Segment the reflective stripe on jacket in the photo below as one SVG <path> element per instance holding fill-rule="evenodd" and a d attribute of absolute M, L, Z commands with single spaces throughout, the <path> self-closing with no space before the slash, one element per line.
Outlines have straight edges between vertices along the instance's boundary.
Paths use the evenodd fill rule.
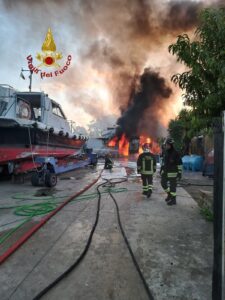
<path fill-rule="evenodd" d="M 144 175 L 152 175 L 156 170 L 156 161 L 155 157 L 152 153 L 148 152 L 147 153 L 143 153 L 139 155 L 137 162 L 137 166 L 138 172 Z"/>
<path fill-rule="evenodd" d="M 176 178 L 178 173 L 182 173 L 182 161 L 180 156 L 177 151 L 173 148 L 170 149 L 165 151 L 165 153 L 163 159 L 162 169 L 163 173 L 166 173 L 168 178 Z"/>

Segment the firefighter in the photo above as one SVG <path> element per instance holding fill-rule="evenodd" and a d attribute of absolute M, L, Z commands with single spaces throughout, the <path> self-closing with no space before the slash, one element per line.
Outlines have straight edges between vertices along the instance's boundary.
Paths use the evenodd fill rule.
<path fill-rule="evenodd" d="M 167 203 L 167 205 L 176 205 L 176 195 L 177 179 L 181 180 L 182 174 L 182 161 L 180 156 L 174 147 L 174 140 L 171 138 L 167 138 L 165 142 L 165 150 L 163 156 L 162 164 L 160 172 L 161 176 L 161 184 L 164 190 L 167 194 L 167 196 L 165 200 Z"/>
<path fill-rule="evenodd" d="M 137 172 L 141 174 L 141 176 L 143 184 L 143 192 L 142 194 L 147 196 L 149 199 L 152 193 L 153 183 L 153 175 L 156 171 L 156 161 L 155 157 L 150 151 L 150 144 L 145 143 L 142 147 L 143 151 L 143 153 L 139 155 L 137 162 Z"/>
<path fill-rule="evenodd" d="M 111 172 L 113 165 L 113 160 L 111 159 L 109 154 L 106 154 L 105 158 L 105 162 L 104 169 L 109 169 Z"/>

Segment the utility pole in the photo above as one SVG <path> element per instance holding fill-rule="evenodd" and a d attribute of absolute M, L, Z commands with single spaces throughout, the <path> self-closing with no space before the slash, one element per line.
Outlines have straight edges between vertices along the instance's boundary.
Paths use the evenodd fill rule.
<path fill-rule="evenodd" d="M 223 140 L 224 144 L 223 151 L 223 213 L 222 232 L 222 239 L 223 237 L 222 244 L 222 299 L 224 299 L 225 297 L 225 110 L 223 113 Z"/>
<path fill-rule="evenodd" d="M 214 121 L 214 127 L 214 229 L 214 253 L 213 270 L 212 293 L 212 300 L 224 300 L 224 266 L 224 241 L 225 243 L 224 229 L 225 221 L 224 223 L 225 211 L 225 142 L 225 112 L 223 112 L 222 118 Z"/>
<path fill-rule="evenodd" d="M 23 72 L 30 72 L 29 79 L 29 86 L 28 89 L 29 87 L 29 92 L 31 92 L 32 88 L 32 79 L 33 71 L 29 69 L 30 70 L 23 69 L 22 67 L 20 76 L 25 80 L 25 78 L 23 74 Z"/>

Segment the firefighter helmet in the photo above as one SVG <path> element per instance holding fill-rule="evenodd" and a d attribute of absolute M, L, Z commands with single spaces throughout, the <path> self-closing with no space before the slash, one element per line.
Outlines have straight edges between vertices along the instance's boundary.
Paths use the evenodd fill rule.
<path fill-rule="evenodd" d="M 174 140 L 172 138 L 168 138 L 165 140 L 165 144 L 169 144 L 170 145 L 174 144 Z"/>
<path fill-rule="evenodd" d="M 142 148 L 143 150 L 148 149 L 150 149 L 150 144 L 148 143 L 144 143 L 142 146 Z"/>

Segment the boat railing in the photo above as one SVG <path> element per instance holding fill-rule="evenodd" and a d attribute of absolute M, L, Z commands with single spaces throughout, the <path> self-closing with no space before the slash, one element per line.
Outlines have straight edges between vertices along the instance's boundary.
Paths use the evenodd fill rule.
<path fill-rule="evenodd" d="M 76 122 L 72 120 L 68 120 L 69 126 L 72 133 L 74 133 L 76 130 Z"/>
<path fill-rule="evenodd" d="M 0 88 L 1 87 L 6 90 L 7 90 L 8 94 L 9 95 L 3 94 L 5 95 L 0 95 L 0 99 L 3 99 L 13 97 L 13 96 L 11 91 L 16 92 L 16 89 L 11 86 L 7 84 L 0 84 Z"/>

